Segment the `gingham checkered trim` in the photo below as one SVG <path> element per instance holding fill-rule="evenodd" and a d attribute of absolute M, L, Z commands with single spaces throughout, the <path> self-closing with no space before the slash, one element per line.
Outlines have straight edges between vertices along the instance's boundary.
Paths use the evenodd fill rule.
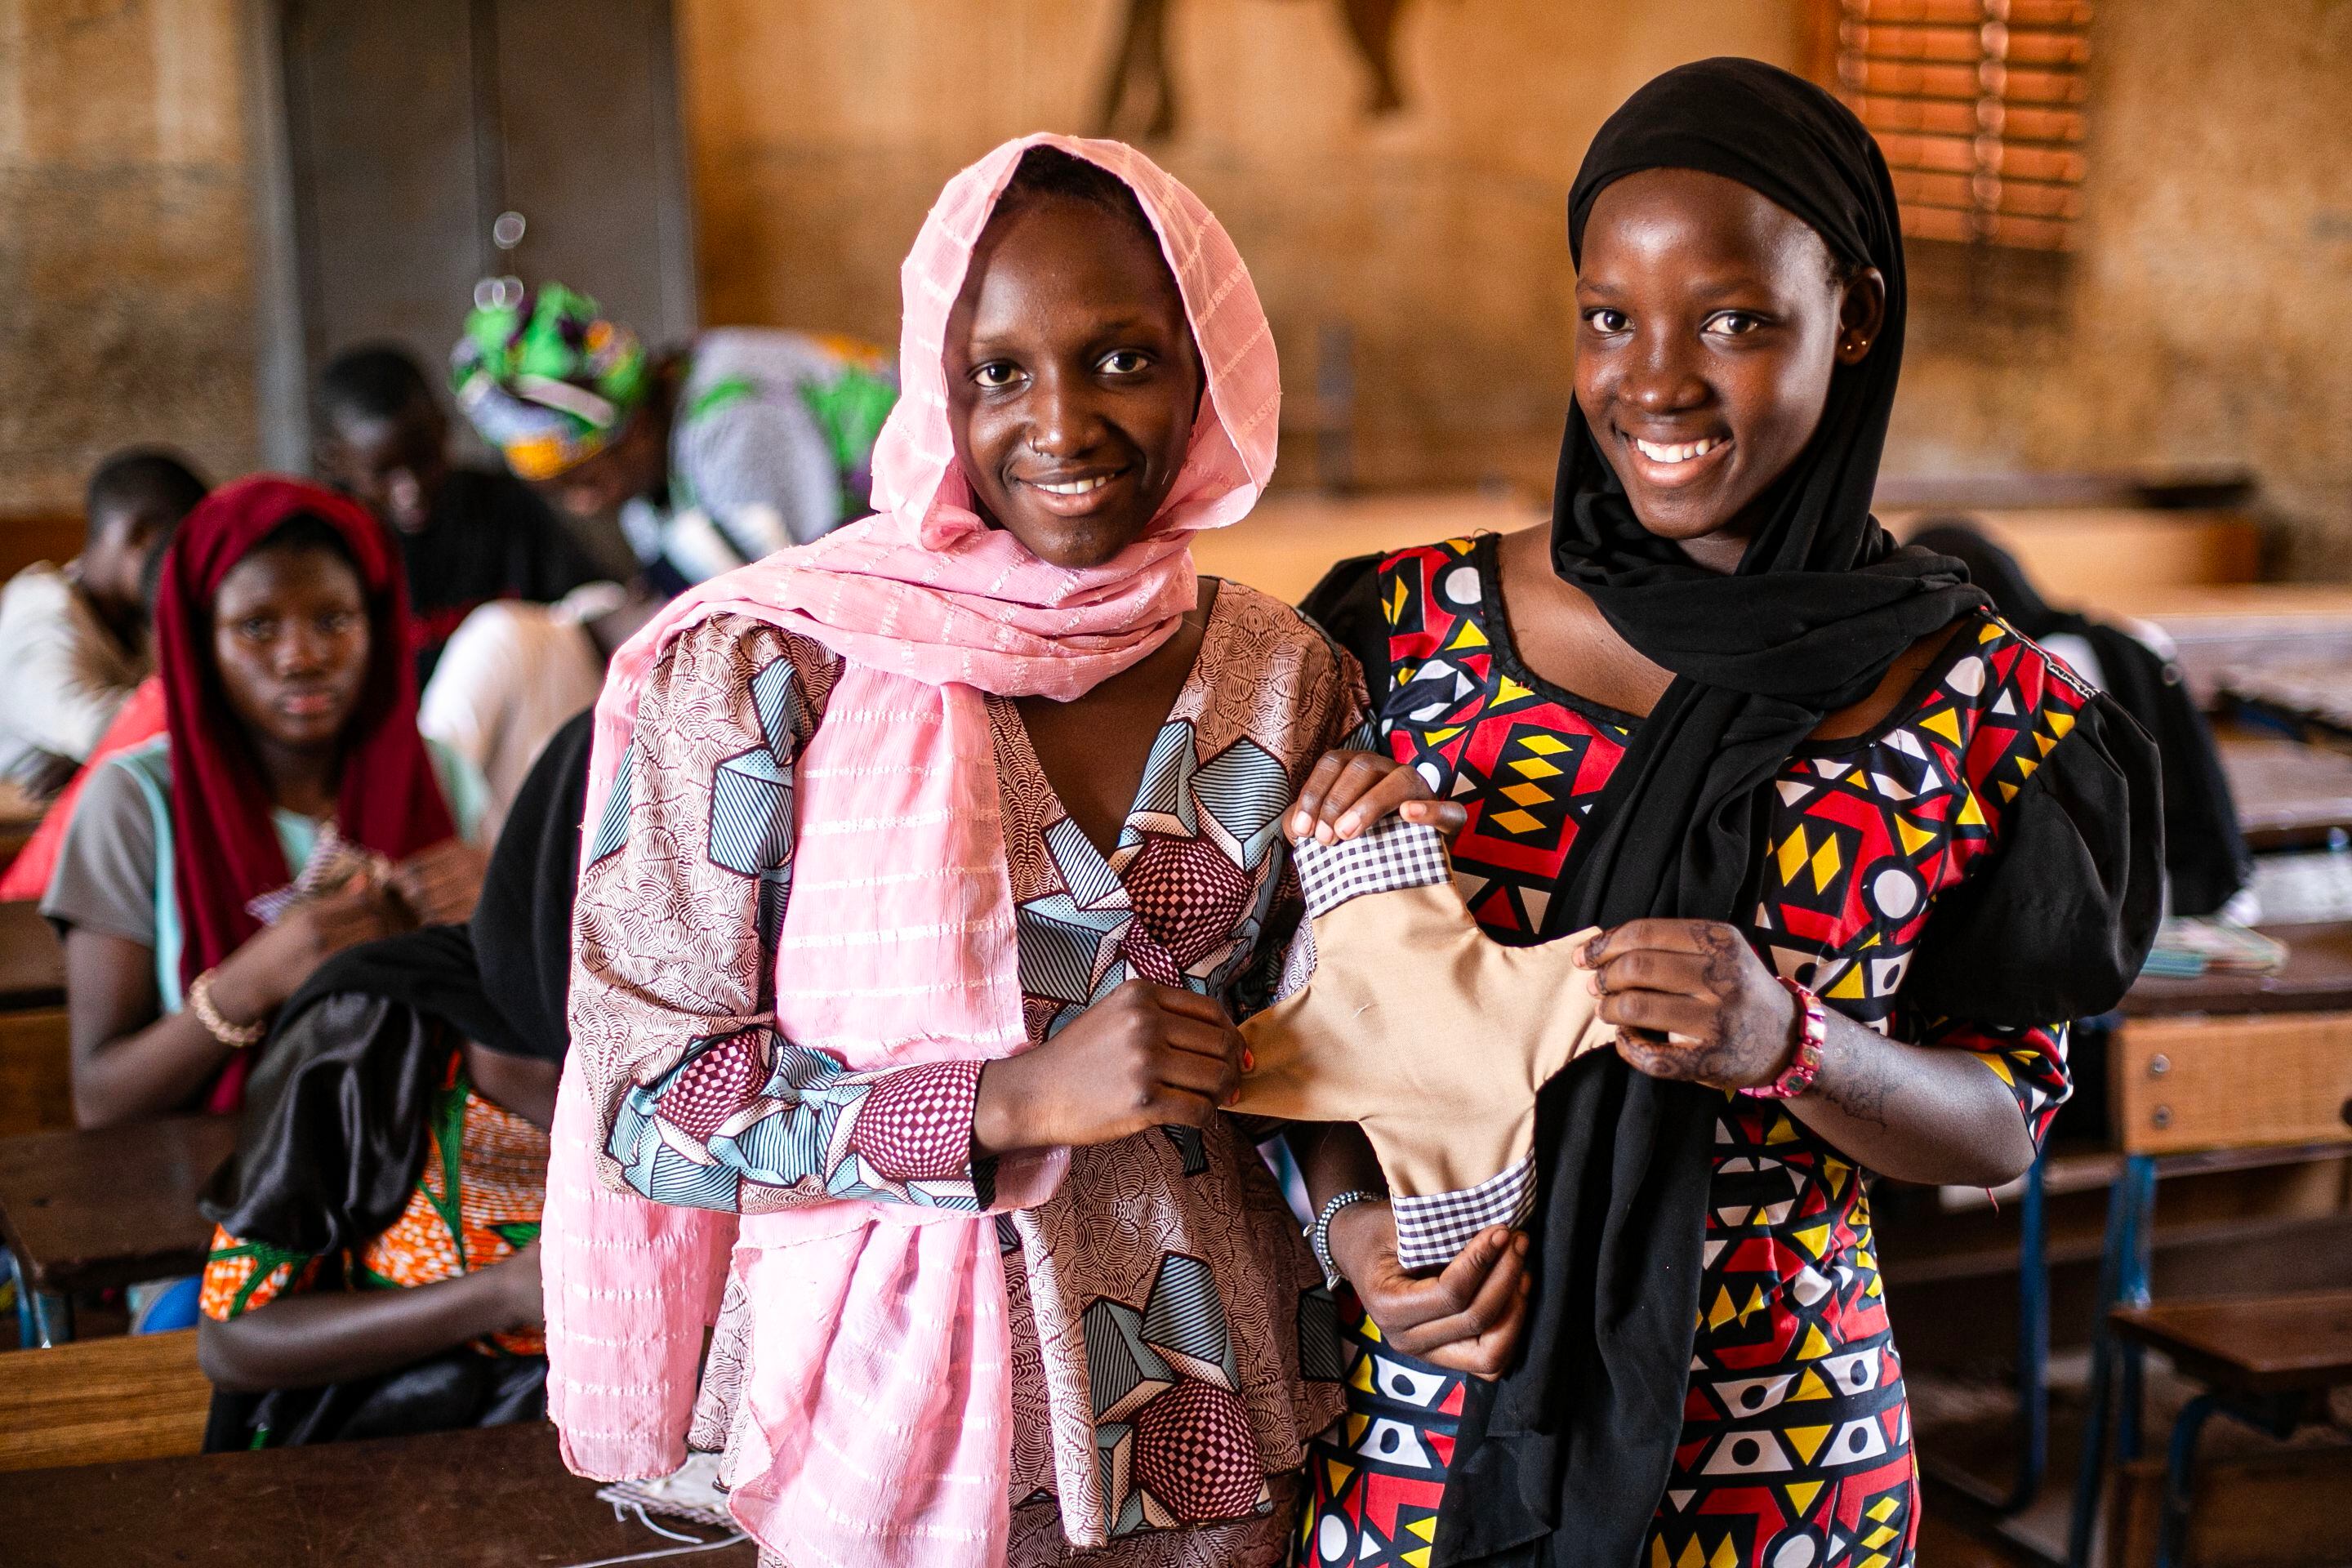
<path fill-rule="evenodd" d="M 1296 844 L 1293 852 L 1310 920 L 1318 918 L 1355 897 L 1410 888 L 1443 884 L 1451 879 L 1444 840 L 1435 828 L 1390 816 L 1359 837 L 1327 846 L 1311 839 Z"/>
<path fill-rule="evenodd" d="M 1531 1212 L 1536 1185 L 1532 1154 L 1474 1187 L 1444 1193 L 1414 1196 L 1397 1194 L 1391 1199 L 1401 1267 L 1411 1270 L 1446 1266 L 1482 1230 L 1496 1225 L 1518 1226 Z"/>

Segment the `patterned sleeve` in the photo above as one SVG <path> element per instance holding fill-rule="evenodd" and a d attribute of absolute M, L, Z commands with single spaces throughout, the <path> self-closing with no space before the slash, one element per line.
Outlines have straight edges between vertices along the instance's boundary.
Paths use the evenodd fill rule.
<path fill-rule="evenodd" d="M 2073 1087 L 2067 1059 L 2069 1027 L 2066 1024 L 2013 1027 L 1948 1019 L 1932 1020 L 1908 1037 L 1923 1046 L 1956 1048 L 1973 1052 L 2011 1090 L 2038 1149 L 2059 1107 L 2071 1096 Z"/>
<path fill-rule="evenodd" d="M 835 657 L 815 644 L 750 620 L 721 616 L 682 637 L 655 671 L 642 697 L 635 735 L 588 852 L 575 921 L 582 979 L 572 1007 L 574 1040 L 600 1040 L 605 1070 L 593 1074 L 608 1169 L 632 1190 L 658 1203 L 739 1213 L 849 1198 L 977 1210 L 992 1198 L 989 1164 L 974 1160 L 971 1125 L 982 1064 L 950 1062 L 854 1073 L 827 1053 L 793 1044 L 772 1027 L 772 974 L 794 853 L 794 769 L 839 669 Z"/>
<path fill-rule="evenodd" d="M 216 1226 L 201 1280 L 199 1308 L 205 1318 L 225 1321 L 284 1296 L 299 1293 L 314 1287 L 324 1259 L 313 1255 L 288 1251 L 260 1243 L 242 1241 Z"/>
<path fill-rule="evenodd" d="M 1276 891 L 1264 927 L 1265 935 L 1253 962 L 1238 975 L 1226 1003 L 1237 1021 L 1246 1019 L 1295 991 L 1315 967 L 1313 937 L 1296 866 L 1286 843 Z M 1317 744 L 1305 754 L 1298 782 L 1330 749 L 1379 750 L 1381 744 L 1359 659 L 1327 629 L 1321 641 L 1329 657 L 1326 667 L 1309 666 L 1309 679 L 1328 681 L 1329 695 L 1321 719 Z M 1355 563 L 1344 563 L 1332 573 L 1334 576 Z"/>

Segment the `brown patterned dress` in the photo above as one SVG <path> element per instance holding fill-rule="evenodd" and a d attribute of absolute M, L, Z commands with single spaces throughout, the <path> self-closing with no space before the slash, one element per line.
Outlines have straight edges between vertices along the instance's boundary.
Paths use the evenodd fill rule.
<path fill-rule="evenodd" d="M 604 1148 L 628 1185 L 653 1201 L 751 1214 L 782 1202 L 867 1201 L 986 1210 L 997 1173 L 972 1153 L 971 1118 L 981 1064 L 952 1060 L 857 1073 L 821 1048 L 781 1038 L 761 1005 L 787 900 L 824 895 L 793 886 L 794 762 L 822 721 L 841 661 L 813 640 L 723 616 L 680 637 L 646 689 L 630 755 L 585 861 L 583 962 L 646 978 L 605 993 L 622 1008 L 634 992 L 663 990 L 665 964 L 715 964 L 698 1031 L 639 1059 Z M 1287 1549 L 1306 1441 L 1339 1414 L 1332 1307 L 1273 1178 L 1244 1131 L 1223 1118 L 1203 1131 L 1167 1128 L 1072 1152 L 1065 1179 L 1044 1204 L 998 1215 L 1013 1370 L 1010 1435 L 1013 1563 L 1071 1561 L 1071 1537 L 1107 1542 L 1085 1559 L 1139 1564 L 1275 1563 Z M 1287 606 L 1239 584 L 1220 584 L 1195 664 L 1154 742 L 1137 797 L 1108 856 L 1086 838 L 1057 800 L 1011 701 L 988 700 L 1027 1036 L 1042 1042 L 1131 976 L 1221 997 L 1238 1016 L 1265 1001 L 1301 907 L 1278 823 L 1308 768 L 1362 721 L 1361 689 L 1351 662 Z M 691 1442 L 737 1452 L 753 1317 L 791 1306 L 760 1299 L 739 1268 L 726 1290 Z M 1049 1401 L 1092 1410 L 1083 1438 L 1049 1418 Z M 671 693 L 698 692 L 690 714 Z"/>

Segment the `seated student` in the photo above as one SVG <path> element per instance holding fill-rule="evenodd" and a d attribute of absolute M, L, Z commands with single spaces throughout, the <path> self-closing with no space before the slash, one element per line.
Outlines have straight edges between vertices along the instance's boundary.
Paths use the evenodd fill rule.
<path fill-rule="evenodd" d="M 419 687 L 429 681 L 445 642 L 477 606 L 499 598 L 550 604 L 601 575 L 579 543 L 530 488 L 504 472 L 452 465 L 447 458 L 448 423 L 420 367 L 397 345 L 373 344 L 345 350 L 321 370 L 315 398 L 318 468 L 325 480 L 365 504 L 394 531 L 405 572 L 415 637 Z"/>
<path fill-rule="evenodd" d="M 23 569 L 0 593 L 0 775 L 41 801 L 55 795 L 88 755 L 147 670 L 147 606 L 142 581 L 148 565 L 183 517 L 205 497 L 206 485 L 176 458 L 156 449 L 133 449 L 108 458 L 91 476 L 86 498 L 86 539 L 82 552 L 61 567 L 40 562 Z"/>
<path fill-rule="evenodd" d="M 2252 863 L 2226 776 L 2206 721 L 2157 630 L 2111 625 L 2049 605 L 2013 557 L 1964 518 L 1933 519 L 1912 536 L 1912 544 L 1961 561 L 2003 617 L 2105 690 L 2155 738 L 2161 761 L 2168 908 L 2175 914 L 2204 917 L 2222 910 L 2251 879 Z"/>
<path fill-rule="evenodd" d="M 654 584 L 667 595 L 796 542 L 805 542 L 868 510 L 872 448 L 898 392 L 898 377 L 887 354 L 846 339 L 769 329 L 730 328 L 704 332 L 689 348 L 651 359 L 628 327 L 600 318 L 594 300 L 551 282 L 513 302 L 474 310 L 453 353 L 452 376 L 461 408 L 519 476 L 540 484 L 567 513 L 586 519 L 614 511 Z"/>
<path fill-rule="evenodd" d="M 569 925 L 593 717 L 584 710 L 562 730 L 530 774 L 493 857 L 472 925 L 430 928 L 345 951 L 316 972 L 279 1017 L 250 1082 L 237 1154 L 213 1182 L 201 1206 L 218 1224 L 202 1285 L 198 1356 L 217 1388 L 205 1442 L 209 1450 L 247 1449 L 537 1419 L 543 1412 L 545 1369 L 537 1239 L 558 1073 L 568 1041 Z"/>
<path fill-rule="evenodd" d="M 154 615 L 167 716 L 166 733 L 112 760 L 89 780 L 42 909 L 64 934 L 77 1118 L 89 1127 L 192 1109 L 233 1110 L 269 1016 L 334 952 L 416 925 L 465 920 L 478 890 L 483 856 L 464 840 L 478 823 L 481 784 L 459 760 L 417 735 L 401 581 L 382 527 L 354 502 L 302 481 L 263 476 L 224 487 L 190 514 L 165 559 Z"/>

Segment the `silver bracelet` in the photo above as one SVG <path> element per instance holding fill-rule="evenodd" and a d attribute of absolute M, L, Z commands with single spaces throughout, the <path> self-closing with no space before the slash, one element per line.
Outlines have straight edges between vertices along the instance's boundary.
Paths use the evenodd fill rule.
<path fill-rule="evenodd" d="M 1315 1220 L 1306 1232 L 1314 1257 L 1323 1273 L 1327 1287 L 1336 1287 L 1342 1276 L 1329 1250 L 1329 1227 L 1332 1221 L 1342 1209 L 1359 1202 L 1378 1201 L 1382 1194 L 1362 1189 L 1349 1189 L 1334 1195 L 1323 1205 Z"/>

